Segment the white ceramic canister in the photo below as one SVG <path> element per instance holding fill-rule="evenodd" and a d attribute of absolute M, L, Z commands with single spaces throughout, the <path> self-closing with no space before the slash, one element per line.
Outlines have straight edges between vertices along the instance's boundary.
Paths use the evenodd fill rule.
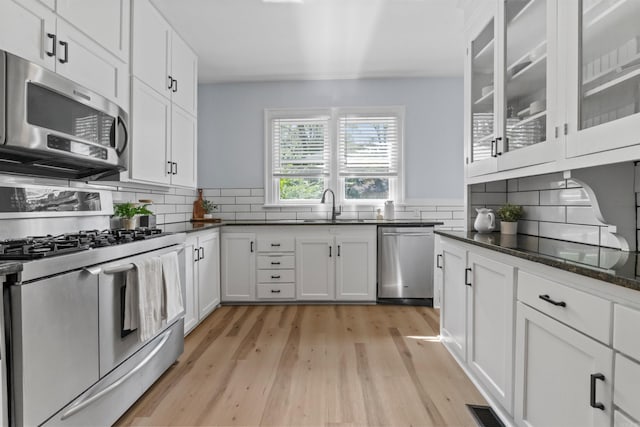
<path fill-rule="evenodd" d="M 385 202 L 384 211 L 384 219 L 387 220 L 393 220 L 394 218 L 395 209 L 393 200 L 389 200 Z"/>

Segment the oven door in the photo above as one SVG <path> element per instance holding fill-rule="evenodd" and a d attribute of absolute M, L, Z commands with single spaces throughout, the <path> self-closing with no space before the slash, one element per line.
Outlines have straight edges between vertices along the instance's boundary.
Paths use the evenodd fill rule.
<path fill-rule="evenodd" d="M 99 377 L 98 338 L 98 279 L 85 271 L 79 270 L 27 283 L 12 285 L 5 288 L 10 295 L 10 316 L 4 316 L 10 321 L 10 363 L 9 367 L 13 417 L 12 425 L 39 425 L 97 381 Z"/>
<path fill-rule="evenodd" d="M 100 303 L 99 312 L 100 334 L 100 377 L 103 377 L 130 357 L 148 342 L 139 342 L 139 335 L 137 330 L 131 331 L 123 329 L 124 313 L 124 298 L 126 286 L 126 273 L 133 268 L 132 263 L 147 258 L 160 256 L 173 251 L 178 253 L 179 266 L 183 299 L 185 301 L 185 270 L 184 247 L 180 245 L 146 253 L 126 258 L 110 263 L 91 268 L 92 271 L 99 271 L 98 281 L 99 285 L 99 297 Z M 178 320 L 184 317 L 184 310 L 182 314 L 171 320 L 170 324 L 164 325 L 158 333 L 159 334 Z"/>

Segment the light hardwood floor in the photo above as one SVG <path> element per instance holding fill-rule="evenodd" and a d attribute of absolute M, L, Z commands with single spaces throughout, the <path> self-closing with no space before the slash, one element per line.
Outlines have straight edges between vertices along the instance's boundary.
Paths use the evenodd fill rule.
<path fill-rule="evenodd" d="M 118 422 L 119 426 L 183 425 L 199 426 L 476 426 L 464 403 L 487 404 L 438 339 L 439 319 L 437 310 L 423 307 L 332 305 L 285 306 L 227 306 L 219 308 L 186 338 L 184 354 Z"/>

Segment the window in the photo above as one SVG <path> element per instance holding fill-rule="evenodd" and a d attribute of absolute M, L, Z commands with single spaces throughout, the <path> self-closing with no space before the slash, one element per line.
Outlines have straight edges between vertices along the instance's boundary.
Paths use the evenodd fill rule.
<path fill-rule="evenodd" d="M 402 138 L 404 107 L 382 107 L 378 108 L 336 108 L 321 110 L 265 110 L 266 154 L 266 202 L 275 205 L 319 203 L 323 191 L 327 188 L 334 189 L 339 203 L 356 204 L 377 204 L 387 200 L 402 201 Z"/>

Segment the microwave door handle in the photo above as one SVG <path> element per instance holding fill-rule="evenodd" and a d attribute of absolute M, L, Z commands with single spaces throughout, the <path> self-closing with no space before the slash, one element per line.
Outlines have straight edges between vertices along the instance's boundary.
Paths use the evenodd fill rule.
<path fill-rule="evenodd" d="M 117 122 L 117 126 L 122 128 L 124 132 L 124 140 L 122 145 L 121 148 L 116 148 L 116 152 L 120 157 L 124 152 L 128 143 L 129 136 L 126 124 L 123 119 L 119 116 L 118 115 Z"/>

